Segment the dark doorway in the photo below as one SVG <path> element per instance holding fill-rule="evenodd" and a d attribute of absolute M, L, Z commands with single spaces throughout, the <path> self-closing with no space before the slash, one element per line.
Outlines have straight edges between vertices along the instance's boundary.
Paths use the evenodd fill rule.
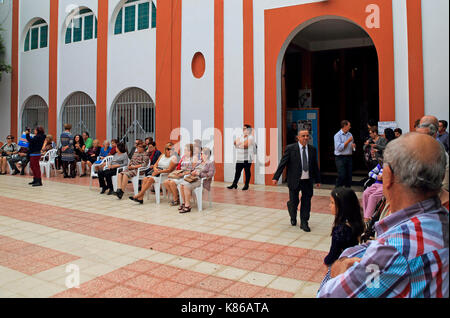
<path fill-rule="evenodd" d="M 334 159 L 334 135 L 340 130 L 340 121 L 346 119 L 350 121 L 352 125 L 351 131 L 357 144 L 357 150 L 354 156 L 354 175 L 366 176 L 367 172 L 363 159 L 362 146 L 368 136 L 367 125 L 369 119 L 379 122 L 379 88 L 378 59 L 376 50 L 367 34 L 359 27 L 351 23 L 341 20 L 324 20 L 313 24 L 298 33 L 289 46 L 286 52 L 283 65 L 283 111 L 300 108 L 298 96 L 299 90 L 307 88 L 312 89 L 312 107 L 320 109 L 319 127 L 320 143 L 319 147 L 321 170 L 329 184 L 333 183 L 336 170 Z M 350 43 L 352 47 L 346 47 L 345 43 Z M 290 129 L 284 122 L 284 129 Z M 330 49 L 318 49 L 326 46 Z M 284 147 L 287 140 L 283 138 Z M 285 137 L 288 132 L 283 132 Z"/>

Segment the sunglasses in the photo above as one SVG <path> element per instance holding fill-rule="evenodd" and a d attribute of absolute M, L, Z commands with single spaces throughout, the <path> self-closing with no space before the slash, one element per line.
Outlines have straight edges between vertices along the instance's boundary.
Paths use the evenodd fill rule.
<path fill-rule="evenodd" d="M 14 138 L 12 138 L 8 137 L 7 140 L 14 140 Z"/>

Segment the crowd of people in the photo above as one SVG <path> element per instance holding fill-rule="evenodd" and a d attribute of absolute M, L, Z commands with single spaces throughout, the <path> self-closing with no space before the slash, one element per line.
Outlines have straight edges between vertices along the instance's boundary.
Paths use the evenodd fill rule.
<path fill-rule="evenodd" d="M 350 131 L 351 125 L 349 121 L 342 121 L 340 130 L 335 137 L 335 153 L 338 176 L 335 188 L 331 191 L 329 208 L 334 217 L 331 233 L 331 247 L 323 262 L 328 270 L 319 288 L 318 297 L 448 297 L 449 265 L 449 191 L 449 166 L 447 122 L 432 116 L 424 116 L 416 122 L 415 131 L 404 135 L 401 129 L 385 129 L 383 135 L 379 134 L 378 127 L 368 125 L 369 138 L 364 143 L 364 157 L 369 173 L 361 203 L 351 186 L 352 156 L 356 146 Z M 152 138 L 137 141 L 129 153 L 124 143 L 116 140 L 104 141 L 101 147 L 98 140 L 92 140 L 87 133 L 71 136 L 71 125 L 65 125 L 65 130 L 60 137 L 59 160 L 65 178 L 75 177 L 76 161 L 81 163 L 81 178 L 94 170 L 98 176 L 101 194 L 115 195 L 121 200 L 129 180 L 141 173 L 142 183 L 139 193 L 128 198 L 133 201 L 143 205 L 145 193 L 152 190 L 157 181 L 172 195 L 171 206 L 177 206 L 179 213 L 190 213 L 192 192 L 202 184 L 209 191 L 215 172 L 215 165 L 211 158 L 211 149 L 202 146 L 199 141 L 185 146 L 182 158 L 176 151 L 172 143 L 167 143 L 161 153 Z M 317 159 L 317 150 L 309 144 L 309 130 L 299 130 L 296 142 L 288 146 L 273 177 L 273 185 L 277 184 L 284 168 L 288 173 L 289 200 L 287 204 L 292 226 L 296 226 L 298 209 L 300 203 L 300 228 L 307 232 L 311 231 L 308 224 L 314 183 L 319 189 L 321 180 Z M 8 136 L 6 143 L 1 146 L 0 174 L 6 174 L 8 163 L 15 174 L 22 173 L 29 161 L 34 178 L 30 185 L 42 186 L 39 163 L 45 153 L 56 147 L 52 136 L 44 134 L 42 127 L 37 127 L 32 137 L 28 128 L 17 146 L 13 136 Z M 244 190 L 248 189 L 251 162 L 249 155 L 252 143 L 251 127 L 246 125 L 243 136 L 235 140 L 235 147 L 241 151 L 236 168 L 235 180 L 229 189 L 235 189 L 243 168 L 247 171 Z M 112 179 L 116 175 L 118 190 L 114 190 Z M 111 160 L 107 162 L 102 159 L 112 155 Z"/>
<path fill-rule="evenodd" d="M 170 206 L 178 206 L 179 213 L 186 213 L 191 211 L 190 203 L 193 191 L 201 186 L 209 192 L 215 172 L 215 164 L 211 157 L 211 149 L 202 146 L 200 140 L 195 140 L 193 144 L 186 144 L 182 158 L 176 151 L 172 143 L 166 144 L 163 153 L 158 149 L 152 137 L 142 140 L 136 139 L 134 147 L 129 151 L 124 143 L 112 138 L 110 143 L 107 139 L 101 145 L 99 139 L 91 139 L 88 132 L 73 136 L 71 133 L 72 125 L 66 124 L 60 138 L 60 144 L 58 148 L 51 135 L 45 135 L 43 127 L 37 127 L 31 135 L 31 130 L 27 128 L 21 139 L 21 147 L 14 142 L 14 136 L 7 136 L 7 143 L 1 145 L 0 174 L 6 174 L 9 165 L 13 175 L 18 174 L 25 175 L 25 168 L 29 162 L 33 176 L 33 180 L 29 185 L 42 186 L 42 181 L 39 161 L 49 159 L 45 154 L 52 149 L 56 149 L 58 154 L 55 160 L 56 169 L 61 171 L 64 178 L 76 178 L 78 168 L 80 177 L 85 177 L 89 175 L 93 178 L 98 178 L 100 189 L 100 194 L 115 195 L 118 199 L 122 199 L 126 188 L 130 180 L 140 174 L 142 181 L 139 193 L 128 198 L 140 204 L 144 203 L 144 196 L 147 191 L 155 191 L 153 186 L 158 177 L 160 182 L 172 196 Z M 117 178 L 116 191 L 113 184 L 113 177 Z M 109 161 L 105 160 L 109 156 Z"/>

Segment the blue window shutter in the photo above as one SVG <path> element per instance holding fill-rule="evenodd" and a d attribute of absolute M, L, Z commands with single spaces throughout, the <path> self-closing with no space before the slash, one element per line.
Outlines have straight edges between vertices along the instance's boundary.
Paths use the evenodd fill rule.
<path fill-rule="evenodd" d="M 47 47 L 48 43 L 48 25 L 44 26 L 43 25 L 40 29 L 40 48 L 44 48 Z"/>
<path fill-rule="evenodd" d="M 24 45 L 24 50 L 25 52 L 29 51 L 30 47 L 30 29 L 27 33 Z"/>
<path fill-rule="evenodd" d="M 138 30 L 148 29 L 149 27 L 149 23 L 150 7 L 149 2 L 145 2 L 138 5 Z"/>
<path fill-rule="evenodd" d="M 157 10 L 155 5 L 153 1 L 152 2 L 152 26 L 150 27 L 155 28 L 156 28 L 157 16 Z"/>
<path fill-rule="evenodd" d="M 122 32 L 122 25 L 123 13 L 123 9 L 120 9 L 120 10 L 116 19 L 115 27 L 114 32 L 114 34 L 121 34 Z"/>

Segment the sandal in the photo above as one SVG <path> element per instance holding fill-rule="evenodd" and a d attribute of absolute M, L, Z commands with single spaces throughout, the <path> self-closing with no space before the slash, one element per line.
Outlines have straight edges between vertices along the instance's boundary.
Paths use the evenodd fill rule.
<path fill-rule="evenodd" d="M 185 207 L 179 212 L 182 213 L 186 213 L 191 212 L 191 207 Z"/>
<path fill-rule="evenodd" d="M 172 206 L 176 206 L 180 205 L 180 201 L 178 200 L 175 201 L 174 199 L 173 201 L 171 201 L 170 205 Z"/>
<path fill-rule="evenodd" d="M 185 204 L 183 202 L 183 205 L 182 203 L 178 209 L 180 211 L 184 209 L 185 208 Z"/>

